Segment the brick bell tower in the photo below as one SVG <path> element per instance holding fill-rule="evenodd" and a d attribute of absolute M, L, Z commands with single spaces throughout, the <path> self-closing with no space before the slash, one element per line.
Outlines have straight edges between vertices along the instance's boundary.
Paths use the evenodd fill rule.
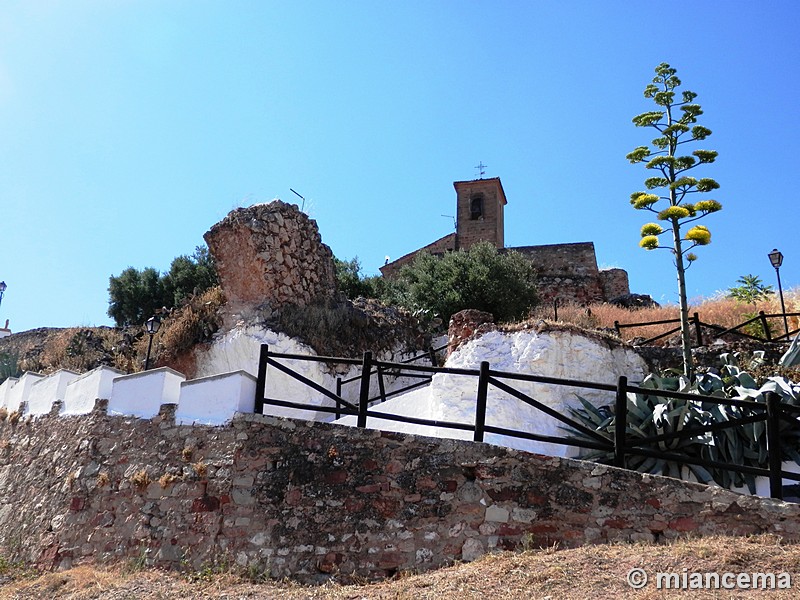
<path fill-rule="evenodd" d="M 457 195 L 457 233 L 456 248 L 466 250 L 479 241 L 487 241 L 492 243 L 499 249 L 504 247 L 504 207 L 507 202 L 500 178 L 476 179 L 475 180 L 453 182 Z"/>

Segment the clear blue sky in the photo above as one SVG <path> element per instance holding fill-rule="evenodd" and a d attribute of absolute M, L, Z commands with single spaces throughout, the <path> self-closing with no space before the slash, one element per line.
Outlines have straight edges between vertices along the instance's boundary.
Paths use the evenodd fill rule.
<path fill-rule="evenodd" d="M 775 274 L 765 255 L 775 246 L 786 255 L 781 274 L 786 288 L 798 285 L 800 257 L 796 195 L 800 45 L 800 1 L 595 2 L 341 1 L 0 1 L 0 279 L 8 284 L 0 315 L 16 332 L 42 326 L 107 325 L 108 278 L 129 266 L 166 270 L 174 256 L 191 253 L 209 228 L 234 208 L 277 198 L 298 202 L 290 187 L 304 195 L 325 241 L 339 258 L 359 257 L 366 273 L 375 273 L 386 255 L 395 258 L 451 232 L 455 199 L 452 181 L 476 178 L 479 160 L 488 165 L 486 177 L 500 176 L 507 194 L 506 245 L 594 241 L 600 266 L 619 266 L 629 271 L 632 290 L 666 302 L 677 302 L 674 271 L 667 253 L 639 250 L 639 227 L 649 219 L 628 204 L 630 192 L 642 189 L 645 168 L 628 164 L 624 154 L 653 138 L 652 131 L 633 127 L 631 117 L 652 107 L 641 93 L 659 62 L 669 62 L 706 111 L 699 122 L 714 132 L 703 147 L 719 151 L 718 161 L 703 172 L 722 184 L 715 197 L 725 208 L 704 221 L 714 236 L 687 274 L 691 297 L 707 296 L 731 286 L 740 275 L 752 273 L 775 285 Z"/>

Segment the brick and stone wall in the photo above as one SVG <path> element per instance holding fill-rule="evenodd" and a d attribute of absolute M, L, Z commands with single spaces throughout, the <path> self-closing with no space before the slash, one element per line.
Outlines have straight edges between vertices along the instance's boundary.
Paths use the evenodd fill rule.
<path fill-rule="evenodd" d="M 411 253 L 405 255 L 387 264 L 380 268 L 381 274 L 385 277 L 391 277 L 396 275 L 404 265 L 411 263 L 420 252 L 427 252 L 435 255 L 456 250 L 456 234 L 452 233 L 430 244 Z"/>
<path fill-rule="evenodd" d="M 502 185 L 499 178 L 491 178 L 468 181 L 453 182 L 457 195 L 457 248 L 467 250 L 477 243 L 483 241 L 487 241 L 499 248 L 504 248 L 504 207 L 507 203 Z M 473 198 L 481 198 L 482 214 L 478 219 L 472 219 L 471 208 Z"/>
<path fill-rule="evenodd" d="M 267 306 L 274 310 L 286 304 L 302 306 L 334 297 L 337 289 L 332 252 L 322 241 L 315 222 L 293 205 L 275 200 L 269 203 L 234 210 L 207 232 L 204 237 L 215 260 L 218 274 L 227 299 L 227 310 L 232 313 L 246 313 L 254 307 Z"/>
<path fill-rule="evenodd" d="M 629 295 L 630 291 L 628 275 L 625 270 L 618 268 L 600 269 L 599 274 L 604 296 L 606 300 L 612 300 Z"/>
<path fill-rule="evenodd" d="M 542 303 L 551 303 L 555 300 L 583 304 L 607 301 L 619 296 L 629 293 L 627 273 L 620 269 L 612 269 L 610 273 L 598 270 L 594 246 L 592 242 L 516 247 L 507 249 L 518 252 L 530 260 L 536 266 L 539 295 Z"/>
<path fill-rule="evenodd" d="M 312 582 L 352 574 L 375 579 L 402 570 L 424 570 L 459 560 L 471 560 L 492 549 L 559 544 L 565 547 L 611 541 L 645 541 L 704 534 L 743 535 L 770 532 L 791 540 L 800 536 L 800 506 L 736 494 L 719 489 L 562 458 L 541 456 L 489 445 L 254 415 L 238 415 L 228 427 L 175 426 L 172 406 L 166 404 L 153 420 L 108 415 L 100 404 L 89 416 L 57 417 L 57 411 L 39 418 L 0 422 L 0 549 L 6 558 L 36 561 L 44 567 L 63 568 L 84 561 L 146 559 L 151 565 L 200 567 L 221 562 Z"/>

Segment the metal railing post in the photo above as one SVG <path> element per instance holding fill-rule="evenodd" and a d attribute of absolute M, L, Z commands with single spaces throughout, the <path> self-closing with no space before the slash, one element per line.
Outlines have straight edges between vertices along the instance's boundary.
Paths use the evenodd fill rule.
<path fill-rule="evenodd" d="M 370 376 L 371 371 L 372 355 L 370 351 L 365 351 L 363 355 L 363 361 L 360 385 L 359 404 L 357 420 L 357 427 L 362 428 L 366 427 L 369 398 Z"/>
<path fill-rule="evenodd" d="M 342 381 L 341 377 L 336 377 L 336 395 L 341 398 L 342 392 Z M 339 410 L 340 404 L 337 399 L 336 403 L 336 409 L 335 418 L 337 419 L 341 418 L 341 414 Z"/>
<path fill-rule="evenodd" d="M 621 375 L 618 380 L 618 384 L 616 392 L 615 405 L 614 451 L 614 466 L 624 468 L 625 464 L 626 435 L 627 423 L 627 377 Z"/>
<path fill-rule="evenodd" d="M 431 364 L 434 367 L 438 367 L 436 353 L 432 345 L 429 349 L 429 357 Z"/>
<path fill-rule="evenodd" d="M 260 353 L 256 385 L 254 408 L 254 412 L 257 414 L 263 414 L 268 362 L 267 361 L 269 353 L 269 346 L 266 344 L 262 344 L 260 348 Z"/>
<path fill-rule="evenodd" d="M 695 326 L 696 332 L 696 339 L 698 346 L 702 346 L 703 344 L 701 323 L 698 312 L 693 313 L 693 318 Z"/>
<path fill-rule="evenodd" d="M 782 453 L 780 445 L 780 396 L 773 392 L 766 392 L 767 416 L 767 420 L 766 424 L 767 434 L 767 445 L 768 455 L 770 490 L 770 497 L 777 499 L 783 500 L 782 463 Z"/>
<path fill-rule="evenodd" d="M 488 387 L 489 371 L 490 365 L 488 361 L 482 361 L 480 366 L 477 395 L 475 422 L 474 441 L 483 442 L 488 392 Z"/>
<path fill-rule="evenodd" d="M 615 320 L 614 323 L 614 327 L 616 331 L 617 336 L 621 338 L 621 334 L 620 325 L 619 321 Z"/>
<path fill-rule="evenodd" d="M 765 337 L 767 341 L 771 341 L 771 334 L 767 320 L 763 310 L 758 313 L 760 318 L 763 332 Z"/>
<path fill-rule="evenodd" d="M 377 366 L 376 371 L 379 389 L 380 401 L 381 403 L 386 401 L 386 394 L 385 385 L 383 377 L 383 371 L 381 366 Z"/>

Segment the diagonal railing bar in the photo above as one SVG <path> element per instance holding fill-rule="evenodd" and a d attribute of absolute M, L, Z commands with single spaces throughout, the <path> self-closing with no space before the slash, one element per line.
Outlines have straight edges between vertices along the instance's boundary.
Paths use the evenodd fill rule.
<path fill-rule="evenodd" d="M 408 364 L 402 365 L 385 361 L 372 360 L 372 364 L 387 367 L 401 368 L 405 374 L 406 371 L 412 371 L 435 374 L 447 374 L 473 376 L 477 377 L 479 374 L 479 370 L 475 369 L 444 367 L 435 367 L 424 365 L 414 365 Z"/>
<path fill-rule="evenodd" d="M 586 440 L 582 440 L 555 436 L 550 436 L 515 430 L 495 426 L 485 425 L 484 430 L 487 432 L 511 437 L 527 439 L 534 441 L 538 441 L 554 443 L 560 445 L 573 446 L 597 450 L 602 450 L 607 451 L 613 449 L 613 444 L 609 443 L 597 443 Z"/>
<path fill-rule="evenodd" d="M 704 396 L 699 394 L 649 388 L 631 385 L 627 385 L 627 392 L 669 398 L 688 400 L 703 403 L 719 404 L 739 407 L 744 408 L 764 407 L 766 405 L 750 400 L 738 400 L 714 396 Z"/>
<path fill-rule="evenodd" d="M 436 353 L 447 348 L 447 345 L 436 348 L 432 348 L 425 353 L 417 355 L 413 357 L 394 364 L 399 365 L 407 365 L 407 364 L 422 358 L 430 358 L 432 352 L 435 357 L 435 353 Z M 361 374 L 345 379 L 341 380 L 342 385 L 348 384 L 361 379 Z M 395 376 L 394 373 L 385 373 L 388 375 Z M 371 371 L 371 374 L 374 374 L 378 371 Z M 357 360 L 355 364 L 361 364 Z M 409 376 L 411 375 L 405 374 L 401 376 Z"/>
<path fill-rule="evenodd" d="M 671 441 L 691 437 L 698 434 L 715 432 L 747 424 L 758 422 L 763 422 L 767 420 L 766 414 L 762 414 L 744 418 L 736 419 L 732 419 L 725 422 L 701 427 L 693 427 L 645 438 L 630 438 L 626 440 L 626 448 L 647 444 L 652 444 L 664 441 Z"/>
<path fill-rule="evenodd" d="M 434 420 L 382 412 L 369 410 L 367 414 L 368 418 L 376 418 L 413 424 L 425 425 L 435 427 L 441 427 L 469 431 L 474 430 L 474 425 L 454 422 Z"/>
<path fill-rule="evenodd" d="M 597 440 L 602 443 L 609 441 L 601 434 L 596 431 L 585 426 L 584 425 L 565 416 L 548 406 L 532 398 L 490 375 L 488 382 L 492 385 L 543 412 L 563 423 L 570 426 L 584 434 Z"/>
<path fill-rule="evenodd" d="M 529 382 L 551 384 L 567 387 L 574 387 L 604 391 L 615 392 L 618 387 L 614 384 L 609 384 L 583 381 L 557 378 L 535 375 L 497 371 L 489 369 L 489 375 L 492 377 L 513 380 L 527 381 Z"/>
<path fill-rule="evenodd" d="M 337 357 L 297 354 L 289 353 L 282 353 L 270 351 L 268 355 L 272 358 L 288 359 L 305 361 L 310 362 L 319 362 L 337 364 L 360 365 L 362 364 L 362 360 L 349 358 Z"/>
<path fill-rule="evenodd" d="M 385 394 L 386 399 L 402 394 L 408 391 L 422 387 L 430 383 L 430 378 L 426 378 L 426 379 L 392 391 Z M 370 398 L 369 402 L 372 403 L 381 398 L 377 395 L 376 397 Z"/>
<path fill-rule="evenodd" d="M 681 464 L 690 464 L 736 472 L 768 477 L 771 470 L 764 468 L 747 466 L 702 459 L 666 452 L 656 451 L 640 448 L 632 448 L 627 453 L 659 459 L 663 459 Z M 783 478 L 789 479 L 795 481 L 800 481 L 800 474 L 796 474 L 788 472 L 782 471 L 781 474 Z"/>
<path fill-rule="evenodd" d="M 322 406 L 306 404 L 283 400 L 270 398 L 264 398 L 264 404 L 289 408 L 307 411 L 325 412 L 325 413 L 349 415 L 357 415 L 357 410 L 347 408 Z"/>
<path fill-rule="evenodd" d="M 318 392 L 332 399 L 338 404 L 342 404 L 356 411 L 357 407 L 355 405 L 337 395 L 310 379 L 300 374 L 286 366 L 274 360 L 271 353 L 267 359 L 267 363 L 290 376 Z"/>

